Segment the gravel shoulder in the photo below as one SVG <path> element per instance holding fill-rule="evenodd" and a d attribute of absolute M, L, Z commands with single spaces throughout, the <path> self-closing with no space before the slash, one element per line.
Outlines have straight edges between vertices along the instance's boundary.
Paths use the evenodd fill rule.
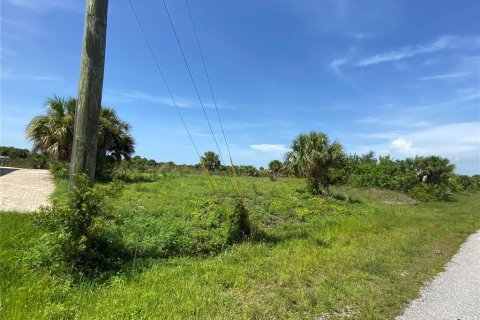
<path fill-rule="evenodd" d="M 48 198 L 55 188 L 49 170 L 29 169 L 23 169 L 0 167 L 0 211 L 33 212 L 43 205 L 48 204 Z"/>
<path fill-rule="evenodd" d="M 423 287 L 420 291 L 420 298 L 412 301 L 403 314 L 395 319 L 400 320 L 422 319 L 449 320 L 476 320 L 480 319 L 480 230 L 472 234 L 453 257 L 451 261 L 446 264 L 445 271 L 439 274 L 430 282 Z"/>

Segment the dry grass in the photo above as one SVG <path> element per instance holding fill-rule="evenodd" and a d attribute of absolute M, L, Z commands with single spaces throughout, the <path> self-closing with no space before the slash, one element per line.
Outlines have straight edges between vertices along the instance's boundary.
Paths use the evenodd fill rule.
<path fill-rule="evenodd" d="M 401 204 L 410 205 L 416 205 L 420 203 L 419 201 L 412 198 L 405 194 L 398 192 L 389 190 L 374 188 L 366 188 L 362 189 L 358 188 L 354 188 L 349 186 L 337 186 L 332 188 L 334 192 L 338 192 L 343 194 L 347 194 L 353 196 L 359 197 L 364 199 L 376 201 L 388 204 L 403 205 Z"/>

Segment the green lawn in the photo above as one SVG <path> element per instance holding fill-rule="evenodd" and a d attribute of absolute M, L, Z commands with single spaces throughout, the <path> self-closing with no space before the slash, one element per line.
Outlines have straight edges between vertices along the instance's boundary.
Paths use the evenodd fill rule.
<path fill-rule="evenodd" d="M 411 299 L 415 298 L 422 284 L 439 272 L 469 234 L 480 228 L 480 198 L 478 193 L 467 193 L 456 196 L 456 201 L 419 204 L 403 195 L 377 190 L 358 190 L 344 187 L 334 188 L 337 199 L 326 200 L 304 193 L 304 181 L 299 179 L 284 179 L 274 182 L 261 178 L 241 178 L 242 191 L 253 221 L 265 236 L 259 241 L 226 246 L 217 230 L 221 225 L 221 212 L 232 208 L 231 200 L 224 203 L 213 196 L 204 177 L 195 175 L 178 175 L 159 179 L 155 182 L 129 183 L 121 198 L 116 200 L 116 210 L 127 222 L 119 229 L 126 244 L 138 246 L 140 258 L 126 265 L 123 270 L 101 282 L 86 279 L 74 284 L 63 277 L 50 276 L 43 270 L 33 270 L 28 267 L 29 248 L 41 239 L 41 233 L 32 223 L 32 216 L 15 213 L 1 213 L 0 218 L 0 317 L 5 319 L 334 319 L 345 317 L 356 319 L 393 319 Z M 213 177 L 223 196 L 231 193 L 230 181 L 223 177 Z M 55 196 L 63 197 L 66 182 L 61 180 Z M 205 240 L 208 248 L 215 248 L 214 253 L 206 254 L 200 240 Z"/>

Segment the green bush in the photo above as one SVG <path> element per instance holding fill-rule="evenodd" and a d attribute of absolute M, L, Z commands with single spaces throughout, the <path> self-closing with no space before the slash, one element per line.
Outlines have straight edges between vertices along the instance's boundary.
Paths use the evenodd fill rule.
<path fill-rule="evenodd" d="M 6 158 L 2 159 L 0 165 L 10 167 L 30 169 L 49 169 L 49 163 L 47 155 L 33 153 L 24 158 L 19 157 L 17 158 Z"/>
<path fill-rule="evenodd" d="M 449 201 L 453 200 L 453 195 L 456 190 L 449 184 L 442 184 L 434 186 L 435 191 L 435 195 L 438 200 Z"/>
<path fill-rule="evenodd" d="M 462 190 L 474 191 L 475 190 L 480 190 L 480 176 L 478 175 L 471 176 L 463 175 L 457 175 L 455 180 L 459 183 L 462 188 Z"/>
<path fill-rule="evenodd" d="M 239 242 L 243 240 L 247 239 L 251 236 L 252 232 L 252 227 L 248 212 L 243 203 L 241 199 L 236 199 L 234 209 L 232 213 L 228 215 L 228 242 L 231 243 Z"/>
<path fill-rule="evenodd" d="M 194 251 L 195 241 L 194 227 L 187 221 L 166 216 L 161 215 L 157 216 L 151 215 L 138 214 L 138 212 L 129 212 L 123 218 L 123 224 L 116 226 L 115 234 L 122 234 L 123 245 L 126 251 L 132 256 L 136 258 L 165 258 L 190 254 Z"/>
<path fill-rule="evenodd" d="M 201 254 L 210 254 L 219 252 L 230 244 L 242 241 L 250 238 L 252 234 L 252 229 L 248 213 L 240 200 L 213 198 L 209 197 L 196 200 L 192 202 L 193 210 L 190 217 L 179 218 L 178 214 L 159 211 L 152 213 L 141 212 L 144 209 L 125 210 L 122 214 L 122 224 L 116 225 L 114 233 L 122 235 L 124 248 L 133 256 L 137 258 L 167 258 L 175 256 L 187 256 Z"/>
<path fill-rule="evenodd" d="M 122 187 L 115 182 L 108 188 L 99 189 L 98 187 L 93 188 L 89 186 L 87 176 L 83 174 L 74 176 L 74 187 L 67 200 L 54 200 L 51 206 L 42 207 L 39 212 L 35 214 L 35 223 L 47 232 L 42 236 L 42 241 L 37 247 L 37 263 L 50 267 L 52 271 L 56 271 L 84 275 L 95 275 L 101 272 L 118 267 L 125 253 L 121 245 L 121 241 L 118 234 L 112 232 L 110 226 L 116 223 L 107 199 L 118 197 Z"/>
<path fill-rule="evenodd" d="M 0 159 L 0 165 L 3 166 L 32 169 L 48 169 L 49 165 L 49 158 L 46 154 L 36 153 L 31 152 L 27 149 L 22 149 L 11 147 L 0 146 L 0 155 L 4 156 L 5 158 Z"/>
<path fill-rule="evenodd" d="M 50 163 L 50 167 L 49 168 L 54 177 L 58 179 L 65 179 L 69 177 L 69 163 L 54 161 Z"/>
<path fill-rule="evenodd" d="M 408 195 L 418 200 L 428 202 L 437 200 L 436 192 L 435 188 L 431 185 L 426 183 L 420 183 L 408 191 Z"/>

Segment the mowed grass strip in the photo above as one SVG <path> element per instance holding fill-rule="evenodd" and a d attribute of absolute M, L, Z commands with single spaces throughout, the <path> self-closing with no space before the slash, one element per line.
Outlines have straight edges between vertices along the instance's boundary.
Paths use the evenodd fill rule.
<path fill-rule="evenodd" d="M 367 192 L 346 188 L 333 189 L 346 195 L 347 200 L 325 200 L 310 196 L 303 191 L 304 181 L 299 179 L 282 179 L 276 182 L 258 178 L 241 178 L 247 205 L 255 222 L 267 235 L 264 241 L 243 243 L 226 248 L 214 256 L 180 256 L 167 259 L 143 259 L 136 261 L 117 274 L 102 282 L 87 280 L 74 284 L 64 278 L 55 278 L 42 271 L 28 268 L 29 249 L 41 238 L 41 233 L 32 223 L 32 216 L 13 213 L 0 213 L 0 259 L 0 317 L 4 319 L 302 319 L 333 319 L 349 317 L 356 319 L 393 319 L 411 299 L 415 298 L 421 285 L 441 270 L 467 236 L 480 228 L 480 198 L 478 193 L 460 194 L 454 202 L 439 202 L 413 205 L 399 196 L 405 204 L 384 203 L 381 191 Z M 118 201 L 118 210 L 153 217 L 168 216 L 183 222 L 198 218 L 198 211 L 212 195 L 202 176 L 193 175 L 168 177 L 154 182 L 128 184 L 123 196 Z M 229 180 L 223 177 L 214 177 L 224 195 L 229 194 Z"/>

